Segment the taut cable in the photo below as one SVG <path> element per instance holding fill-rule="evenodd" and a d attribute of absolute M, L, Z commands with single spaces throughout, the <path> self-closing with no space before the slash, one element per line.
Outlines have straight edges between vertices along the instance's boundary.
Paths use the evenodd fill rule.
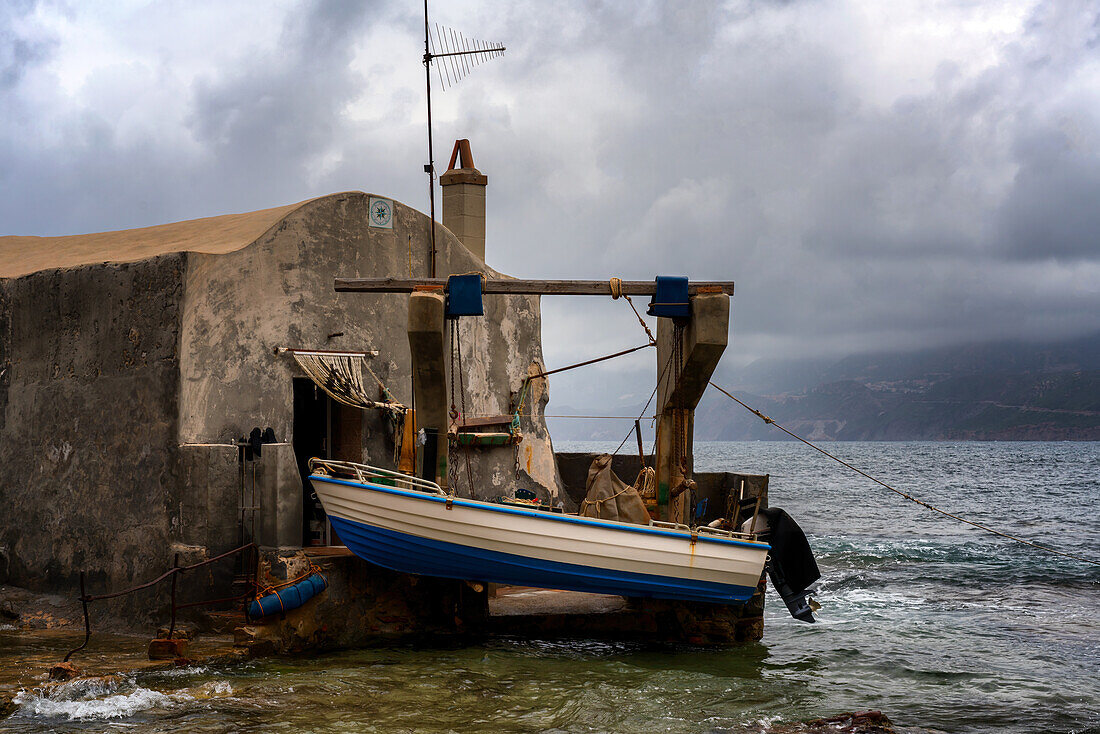
<path fill-rule="evenodd" d="M 1069 552 L 1063 551 L 1046 546 L 997 530 L 977 522 L 959 516 L 936 507 L 888 484 L 855 467 L 804 438 L 792 432 L 758 410 L 753 408 L 713 382 L 709 382 L 710 385 L 758 417 L 766 423 L 774 426 L 788 435 L 853 471 L 910 501 L 942 515 L 992 534 L 1047 552 L 1090 564 L 1100 566 L 1100 561 L 1091 559 Z"/>

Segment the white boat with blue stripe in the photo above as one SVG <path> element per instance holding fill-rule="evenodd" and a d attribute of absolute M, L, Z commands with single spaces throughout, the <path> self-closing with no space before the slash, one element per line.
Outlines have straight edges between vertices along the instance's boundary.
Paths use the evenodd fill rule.
<path fill-rule="evenodd" d="M 504 584 L 652 598 L 742 605 L 752 596 L 761 580 L 770 546 L 739 533 L 663 523 L 646 526 L 454 497 L 433 482 L 357 463 L 311 459 L 311 483 L 340 539 L 358 556 L 376 565 L 406 573 Z"/>

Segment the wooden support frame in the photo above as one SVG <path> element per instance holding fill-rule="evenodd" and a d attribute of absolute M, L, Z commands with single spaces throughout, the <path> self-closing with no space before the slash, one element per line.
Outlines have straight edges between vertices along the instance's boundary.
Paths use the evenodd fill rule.
<path fill-rule="evenodd" d="M 426 478 L 446 489 L 448 481 L 448 461 L 446 437 L 448 428 L 448 395 L 450 347 L 446 337 L 446 322 L 444 312 L 444 297 L 437 293 L 415 293 L 409 296 L 408 330 L 413 376 L 413 389 L 417 429 L 432 429 L 438 440 L 435 467 L 426 466 L 422 468 Z"/>
<path fill-rule="evenodd" d="M 661 374 L 675 347 L 673 340 L 675 332 L 673 319 L 658 318 L 658 340 L 657 355 L 659 384 L 657 398 L 658 413 L 676 404 L 691 411 L 696 408 L 728 344 L 730 299 L 717 294 L 707 294 L 691 298 L 691 317 L 681 332 L 681 351 L 683 362 L 678 368 L 679 378 L 674 384 L 671 371 Z"/>
<path fill-rule="evenodd" d="M 718 293 L 707 293 L 691 297 L 691 319 L 678 330 L 673 319 L 659 318 L 657 331 L 658 425 L 655 462 L 659 517 L 663 520 L 680 523 L 686 522 L 689 502 L 686 493 L 677 494 L 678 489 L 693 473 L 694 412 L 727 346 L 730 308 L 730 298 Z M 677 442 L 687 463 L 683 467 L 673 449 Z M 675 356 L 678 345 L 681 364 L 666 367 Z M 676 424 L 681 426 L 682 435 L 676 436 Z"/>
<path fill-rule="evenodd" d="M 483 294 L 514 295 L 584 295 L 607 296 L 612 295 L 608 280 L 555 280 L 533 279 L 484 279 L 482 288 Z M 446 288 L 447 278 L 337 278 L 334 283 L 335 292 L 395 293 L 410 293 L 416 290 Z M 713 294 L 734 295 L 734 281 L 702 281 L 689 283 L 689 295 Z M 622 294 L 631 296 L 654 295 L 656 287 L 655 281 L 630 281 L 622 280 Z"/>

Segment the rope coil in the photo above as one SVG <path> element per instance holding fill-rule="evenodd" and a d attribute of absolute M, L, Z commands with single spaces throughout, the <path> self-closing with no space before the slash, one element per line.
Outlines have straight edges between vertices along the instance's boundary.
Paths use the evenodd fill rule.
<path fill-rule="evenodd" d="M 633 487 L 638 491 L 640 497 L 644 499 L 651 498 L 656 499 L 656 472 L 654 467 L 642 467 Z"/>

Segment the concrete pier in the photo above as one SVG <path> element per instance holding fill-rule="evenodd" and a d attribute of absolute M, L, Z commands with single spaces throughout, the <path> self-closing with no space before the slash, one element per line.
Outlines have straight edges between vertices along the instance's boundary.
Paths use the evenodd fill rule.
<path fill-rule="evenodd" d="M 762 582 L 750 602 L 742 606 L 635 599 L 579 592 L 509 587 L 499 590 L 496 597 L 490 600 L 487 630 L 493 634 L 540 638 L 571 638 L 629 640 L 698 644 L 726 644 L 759 641 L 763 633 L 764 586 Z"/>
<path fill-rule="evenodd" d="M 387 570 L 371 564 L 355 556 L 345 548 L 321 548 L 269 556 L 265 561 L 265 582 L 274 584 L 296 578 L 314 569 L 326 578 L 327 588 L 300 608 L 253 622 L 241 618 L 234 630 L 237 644 L 248 649 L 253 655 L 366 647 L 379 644 L 482 633 L 488 613 L 486 588 L 482 585 L 480 591 L 463 581 L 416 576 Z"/>

